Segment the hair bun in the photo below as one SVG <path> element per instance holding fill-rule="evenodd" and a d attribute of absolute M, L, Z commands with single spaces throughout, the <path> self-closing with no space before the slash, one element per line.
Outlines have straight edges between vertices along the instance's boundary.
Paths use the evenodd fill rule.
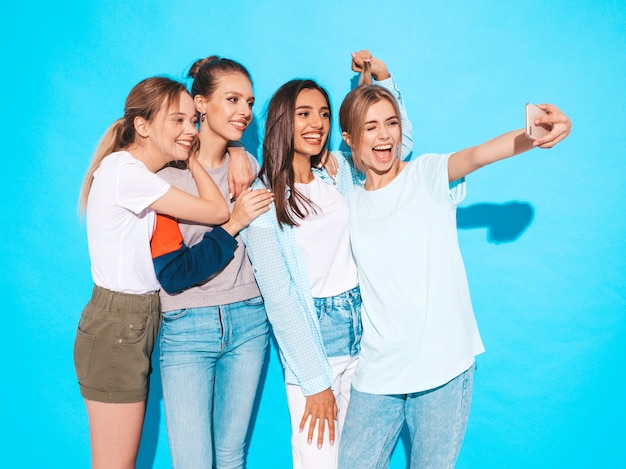
<path fill-rule="evenodd" d="M 195 79 L 201 67 L 207 63 L 217 60 L 220 60 L 218 56 L 213 55 L 202 59 L 200 59 L 195 62 L 194 63 L 191 67 L 188 73 L 188 77 L 194 79 Z"/>

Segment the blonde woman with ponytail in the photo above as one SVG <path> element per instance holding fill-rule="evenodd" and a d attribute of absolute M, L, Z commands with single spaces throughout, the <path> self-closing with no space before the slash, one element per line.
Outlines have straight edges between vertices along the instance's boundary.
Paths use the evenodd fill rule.
<path fill-rule="evenodd" d="M 134 469 L 140 441 L 149 386 L 150 358 L 160 323 L 159 285 L 153 268 L 150 246 L 157 211 L 202 223 L 223 223 L 229 219 L 228 208 L 218 189 L 194 157 L 189 158 L 189 168 L 198 186 L 198 197 L 182 192 L 162 179 L 154 173 L 169 162 L 188 159 L 190 149 L 197 140 L 196 114 L 192 98 L 181 83 L 162 77 L 144 79 L 133 88 L 127 98 L 123 116 L 108 129 L 101 140 L 83 183 L 80 199 L 80 211 L 86 215 L 87 235 L 94 287 L 91 299 L 81 314 L 74 346 L 75 369 L 89 418 L 92 462 L 92 468 Z"/>

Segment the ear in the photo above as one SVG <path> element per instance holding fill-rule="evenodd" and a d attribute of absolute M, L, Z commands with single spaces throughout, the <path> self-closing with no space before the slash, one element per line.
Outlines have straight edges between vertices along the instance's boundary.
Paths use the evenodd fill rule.
<path fill-rule="evenodd" d="M 206 108 L 206 102 L 204 98 L 204 97 L 199 94 L 198 94 L 193 98 L 196 111 L 197 111 L 201 113 L 205 113 L 206 111 L 205 106 Z"/>
<path fill-rule="evenodd" d="M 149 135 L 149 123 L 142 117 L 138 116 L 134 118 L 134 126 L 136 134 L 143 138 L 147 138 Z"/>
<path fill-rule="evenodd" d="M 352 141 L 350 136 L 346 131 L 342 132 L 342 137 L 343 139 L 350 148 L 352 148 Z"/>

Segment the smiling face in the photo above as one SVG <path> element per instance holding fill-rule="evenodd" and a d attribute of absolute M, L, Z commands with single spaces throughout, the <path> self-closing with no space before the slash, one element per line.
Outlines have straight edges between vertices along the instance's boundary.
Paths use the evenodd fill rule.
<path fill-rule="evenodd" d="M 368 108 L 364 122 L 360 130 L 355 128 L 355 132 L 361 132 L 359 141 L 355 142 L 349 135 L 343 134 L 360 166 L 368 178 L 384 176 L 400 162 L 398 156 L 401 149 L 401 135 L 400 120 L 395 108 L 387 99 L 381 99 L 373 104 Z"/>
<path fill-rule="evenodd" d="M 323 94 L 318 89 L 304 89 L 298 94 L 295 105 L 294 128 L 294 157 L 301 157 L 310 158 L 321 153 L 327 140 L 330 127 L 330 111 L 329 104 Z"/>
<path fill-rule="evenodd" d="M 254 95 L 251 82 L 243 73 L 228 73 L 220 76 L 214 91 L 209 98 L 197 94 L 195 98 L 197 111 L 205 115 L 204 120 L 201 124 L 200 135 L 201 139 L 206 138 L 219 139 L 224 145 L 230 140 L 236 141 L 241 139 L 244 131 L 252 120 L 252 107 L 254 103 Z"/>
<path fill-rule="evenodd" d="M 189 150 L 194 142 L 197 138 L 196 119 L 196 113 L 194 103 L 192 99 L 188 93 L 184 92 L 180 94 L 179 102 L 174 101 L 169 107 L 165 102 L 146 128 L 150 135 L 151 144 L 155 147 L 151 150 L 161 155 L 163 160 L 167 163 L 175 160 L 186 160 L 189 155 Z"/>

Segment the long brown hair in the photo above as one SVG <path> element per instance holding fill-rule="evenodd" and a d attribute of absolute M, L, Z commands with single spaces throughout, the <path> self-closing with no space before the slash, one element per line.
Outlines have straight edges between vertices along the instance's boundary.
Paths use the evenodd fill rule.
<path fill-rule="evenodd" d="M 324 97 L 330 110 L 330 103 L 329 96 L 325 89 L 312 80 L 306 79 L 295 79 L 286 83 L 278 89 L 269 102 L 267 112 L 262 154 L 262 165 L 259 176 L 276 196 L 274 201 L 279 225 L 298 226 L 297 219 L 303 219 L 310 213 L 305 207 L 313 207 L 312 203 L 295 188 L 293 167 L 294 153 L 294 133 L 296 100 L 302 90 L 311 89 L 319 91 Z M 330 133 L 327 138 L 321 153 L 328 150 L 330 139 Z"/>
<path fill-rule="evenodd" d="M 136 140 L 136 132 L 134 124 L 135 117 L 140 117 L 150 122 L 162 107 L 168 108 L 178 102 L 182 93 L 188 93 L 183 84 L 165 77 L 151 77 L 143 80 L 133 87 L 126 100 L 123 117 L 117 120 L 109 127 L 101 138 L 88 169 L 82 185 L 79 200 L 79 212 L 84 214 L 95 171 L 98 169 L 103 159 L 111 153 L 129 148 Z"/>

